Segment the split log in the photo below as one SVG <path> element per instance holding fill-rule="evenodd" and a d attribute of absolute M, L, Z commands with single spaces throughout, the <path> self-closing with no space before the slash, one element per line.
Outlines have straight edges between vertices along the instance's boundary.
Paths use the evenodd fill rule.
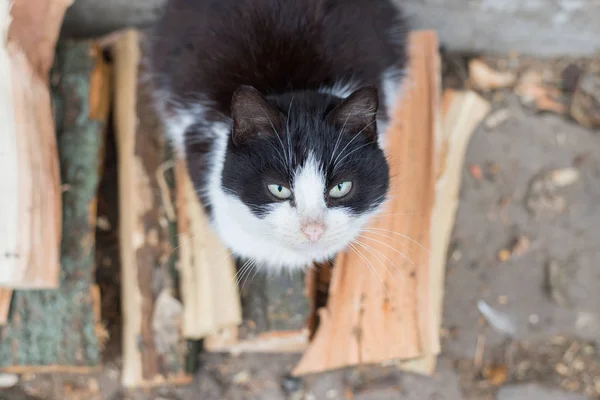
<path fill-rule="evenodd" d="M 100 321 L 94 311 L 98 297 L 94 296 L 96 195 L 103 156 L 103 147 L 108 109 L 109 83 L 108 68 L 105 64 L 100 50 L 89 42 L 69 42 L 60 43 L 57 47 L 53 72 L 52 91 L 54 99 L 57 137 L 63 194 L 62 235 L 60 259 L 61 267 L 59 285 L 56 290 L 41 290 L 15 291 L 8 324 L 3 328 L 0 343 L 0 370 L 18 372 L 69 371 L 85 372 L 100 364 L 99 341 L 96 335 Z M 35 192 L 45 195 L 43 187 L 37 187 Z M 42 146 L 48 146 L 48 140 Z"/>
<path fill-rule="evenodd" d="M 169 193 L 162 194 L 161 189 L 164 185 L 160 177 L 168 149 L 151 101 L 151 93 L 147 80 L 142 81 L 139 76 L 145 74 L 141 62 L 143 58 L 142 35 L 134 30 L 129 30 L 117 39 L 112 48 L 115 70 L 114 102 L 115 106 L 115 127 L 119 168 L 120 236 L 122 282 L 121 289 L 123 321 L 123 365 L 122 382 L 125 387 L 147 387 L 160 384 L 177 384 L 190 382 L 191 378 L 186 372 L 185 366 L 187 343 L 182 334 L 183 306 L 176 296 L 176 287 L 169 270 L 169 259 L 173 251 L 169 236 L 169 217 L 164 210 L 169 208 Z"/>
<path fill-rule="evenodd" d="M 3 133 L 0 137 L 0 169 L 3 173 L 0 183 L 0 242 L 0 287 L 19 288 L 57 288 L 59 279 L 59 262 L 61 206 L 60 181 L 55 133 L 48 84 L 48 74 L 53 62 L 56 41 L 64 14 L 73 0 L 17 0 L 13 2 L 4 0 L 0 6 L 0 92 L 7 95 L 0 98 L 0 119 L 2 123 Z"/>
<path fill-rule="evenodd" d="M 430 322 L 434 333 L 440 331 L 443 308 L 444 278 L 448 248 L 458 206 L 461 177 L 465 153 L 472 134 L 490 111 L 490 104 L 473 91 L 463 91 L 445 90 L 442 99 L 441 110 L 443 121 L 437 156 L 437 164 L 438 168 L 435 189 L 435 197 L 431 220 L 431 243 L 429 259 L 431 304 L 432 309 Z M 415 359 L 402 362 L 399 367 L 404 370 L 425 374 L 430 374 L 434 372 L 436 365 L 436 354 L 430 353 Z"/>
<path fill-rule="evenodd" d="M 341 253 L 336 260 L 329 292 L 327 307 L 318 311 L 319 323 L 315 336 L 293 373 L 300 375 L 360 364 L 376 363 L 396 359 L 409 359 L 439 352 L 438 334 L 431 317 L 435 312 L 430 277 L 431 220 L 436 169 L 436 144 L 440 136 L 440 124 L 438 116 L 440 89 L 440 74 L 437 36 L 432 32 L 413 32 L 410 37 L 410 67 L 403 97 L 390 124 L 386 149 L 392 176 L 390 195 L 392 199 L 384 211 L 371 222 L 366 233 L 352 244 L 349 252 Z"/>
<path fill-rule="evenodd" d="M 183 331 L 186 338 L 196 340 L 223 335 L 223 332 L 234 333 L 241 321 L 241 315 L 239 294 L 234 284 L 235 266 L 229 252 L 211 228 L 207 217 L 199 201 L 183 160 L 176 160 L 177 204 L 180 285 L 184 308 Z"/>

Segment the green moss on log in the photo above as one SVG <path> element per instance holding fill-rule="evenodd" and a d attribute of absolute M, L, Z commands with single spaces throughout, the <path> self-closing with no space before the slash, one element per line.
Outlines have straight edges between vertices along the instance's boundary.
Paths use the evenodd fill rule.
<path fill-rule="evenodd" d="M 0 368 L 64 366 L 89 367 L 98 365 L 100 361 L 98 341 L 95 332 L 95 318 L 92 299 L 90 294 L 95 268 L 95 222 L 96 198 L 100 172 L 105 131 L 106 115 L 99 120 L 90 120 L 90 78 L 101 56 L 95 53 L 88 41 L 70 41 L 59 43 L 51 76 L 53 101 L 54 101 L 63 196 L 63 205 L 60 286 L 55 290 L 15 291 L 10 311 L 9 322 L 0 332 Z"/>

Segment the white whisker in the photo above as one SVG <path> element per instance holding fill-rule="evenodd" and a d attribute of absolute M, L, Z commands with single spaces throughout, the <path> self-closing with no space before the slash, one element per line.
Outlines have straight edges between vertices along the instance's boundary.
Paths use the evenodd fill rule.
<path fill-rule="evenodd" d="M 340 142 L 341 137 L 344 131 L 348 120 L 350 116 L 350 114 L 349 114 L 346 119 L 343 126 L 339 133 L 330 159 L 329 164 L 331 164 L 336 151 Z"/>
<path fill-rule="evenodd" d="M 393 234 L 401 237 L 410 241 L 418 246 L 429 254 L 431 252 L 426 248 L 422 245 L 422 244 L 408 236 L 389 230 L 377 228 L 365 228 L 361 230 L 363 231 L 370 232 L 376 234 L 382 235 L 387 237 L 389 236 L 382 234 L 384 233 L 376 233 L 379 232 L 385 232 Z"/>
<path fill-rule="evenodd" d="M 386 256 L 381 252 L 355 238 L 354 242 L 361 245 L 364 248 L 380 260 L 379 257 L 382 257 L 387 261 L 394 267 L 395 271 L 397 271 L 403 275 L 406 276 L 406 275 L 402 269 L 397 266 L 396 265 L 390 258 Z M 387 272 L 393 275 L 386 266 L 382 262 L 382 264 L 386 269 Z"/>
<path fill-rule="evenodd" d="M 412 265 L 416 268 L 418 268 L 418 267 L 414 261 L 413 261 L 407 256 L 401 252 L 399 250 L 388 244 L 373 238 L 359 234 L 358 237 L 360 237 L 367 240 L 371 240 L 375 242 L 383 245 L 391 249 L 407 260 Z"/>
<path fill-rule="evenodd" d="M 371 125 L 376 122 L 375 120 L 368 124 L 356 134 L 355 135 L 346 145 L 340 152 L 336 158 L 333 163 L 335 169 L 335 167 L 336 163 L 339 158 L 344 152 L 351 143 L 366 129 Z"/>
<path fill-rule="evenodd" d="M 383 288 L 386 294 L 387 298 L 391 301 L 392 299 L 389 293 L 387 288 L 375 268 L 365 256 L 351 243 L 349 243 L 349 247 L 365 262 L 370 269 L 372 273 L 376 276 Z"/>

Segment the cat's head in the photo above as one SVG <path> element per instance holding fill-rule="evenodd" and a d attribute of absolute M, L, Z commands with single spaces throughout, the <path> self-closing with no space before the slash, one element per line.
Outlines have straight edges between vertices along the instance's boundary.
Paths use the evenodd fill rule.
<path fill-rule="evenodd" d="M 237 89 L 232 100 L 232 130 L 225 152 L 218 199 L 213 199 L 213 213 L 219 233 L 228 246 L 239 256 L 256 259 L 258 264 L 273 267 L 300 267 L 329 259 L 359 235 L 365 224 L 386 198 L 389 184 L 389 169 L 383 152 L 378 144 L 378 134 L 376 118 L 378 107 L 378 94 L 376 88 L 368 87 L 357 90 L 344 99 L 314 92 L 299 93 L 276 97 L 266 97 L 253 88 L 245 86 Z"/>

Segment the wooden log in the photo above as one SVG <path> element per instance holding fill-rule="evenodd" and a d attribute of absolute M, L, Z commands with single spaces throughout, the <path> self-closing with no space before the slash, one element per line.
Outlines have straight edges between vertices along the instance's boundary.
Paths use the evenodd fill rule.
<path fill-rule="evenodd" d="M 0 99 L 0 117 L 4 131 L 0 138 L 0 170 L 4 171 L 0 181 L 0 224 L 3 228 L 0 232 L 0 287 L 35 288 L 54 288 L 58 287 L 61 207 L 60 181 L 55 133 L 48 86 L 48 73 L 53 61 L 55 46 L 63 16 L 72 0 L 17 0 L 13 2 L 3 1 L 0 5 L 0 89 L 3 94 L 11 94 Z"/>
<path fill-rule="evenodd" d="M 197 197 L 183 160 L 179 159 L 176 164 L 178 231 L 180 285 L 184 308 L 183 333 L 187 339 L 199 340 L 235 328 L 241 323 L 241 312 L 239 295 L 234 284 L 235 265 L 228 251 L 211 228 L 207 217 Z"/>
<path fill-rule="evenodd" d="M 70 41 L 58 44 L 53 73 L 52 88 L 55 110 L 62 186 L 63 190 L 62 235 L 60 260 L 61 264 L 59 287 L 54 290 L 43 290 L 15 291 L 8 324 L 3 328 L 0 343 L 0 370 L 12 372 L 75 371 L 87 372 L 100 364 L 99 342 L 96 332 L 99 324 L 98 317 L 94 312 L 96 297 L 94 293 L 96 196 L 102 159 L 106 121 L 108 117 L 109 75 L 100 50 L 89 42 L 75 42 Z"/>
<path fill-rule="evenodd" d="M 119 169 L 120 237 L 122 281 L 121 289 L 123 321 L 123 361 L 122 384 L 126 387 L 146 387 L 167 383 L 172 384 L 187 383 L 192 380 L 185 370 L 187 343 L 182 334 L 183 306 L 175 296 L 176 288 L 169 271 L 169 258 L 173 250 L 169 242 L 168 217 L 165 212 L 165 204 L 170 204 L 161 193 L 160 175 L 167 149 L 151 100 L 150 88 L 138 78 L 144 73 L 142 64 L 142 35 L 131 29 L 118 38 L 112 48 L 115 70 L 114 102 L 115 106 L 115 123 Z"/>
<path fill-rule="evenodd" d="M 364 235 L 350 246 L 350 251 L 341 253 L 336 260 L 326 308 L 318 310 L 319 324 L 314 338 L 293 373 L 300 375 L 360 364 L 376 363 L 396 359 L 409 359 L 428 354 L 436 354 L 439 350 L 438 333 L 431 320 L 431 315 L 435 312 L 430 282 L 429 253 L 431 238 L 431 221 L 436 171 L 436 149 L 440 134 L 440 122 L 438 117 L 440 86 L 438 44 L 435 32 L 413 32 L 410 37 L 410 65 L 403 97 L 390 124 L 387 152 L 392 176 L 390 195 L 391 199 L 384 211 L 371 222 Z"/>
<path fill-rule="evenodd" d="M 461 177 L 465 153 L 472 134 L 488 113 L 490 109 L 490 104 L 473 91 L 462 91 L 446 90 L 442 98 L 441 111 L 443 120 L 437 155 L 437 163 L 438 167 L 433 208 L 431 220 L 431 243 L 429 259 L 431 303 L 432 310 L 429 316 L 433 332 L 438 332 L 441 328 L 441 321 L 443 309 L 444 278 L 448 248 L 458 206 Z M 426 353 L 422 357 L 402 362 L 399 367 L 404 370 L 425 374 L 432 374 L 436 366 L 436 353 Z"/>

